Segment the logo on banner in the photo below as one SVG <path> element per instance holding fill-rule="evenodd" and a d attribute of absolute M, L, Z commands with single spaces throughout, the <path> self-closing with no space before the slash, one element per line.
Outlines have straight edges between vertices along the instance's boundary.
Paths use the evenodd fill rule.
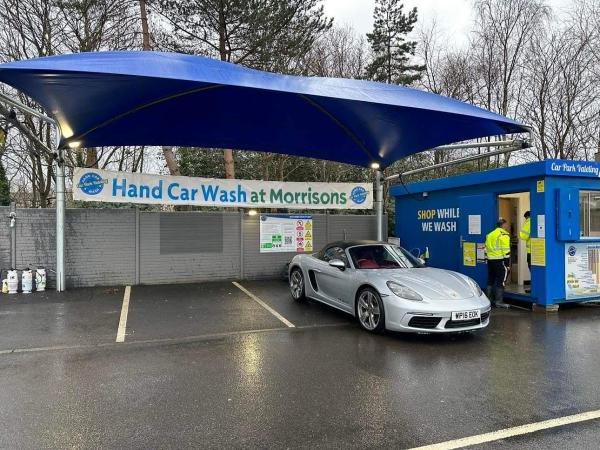
<path fill-rule="evenodd" d="M 100 193 L 103 189 L 104 185 L 108 183 L 108 179 L 104 179 L 98 174 L 93 172 L 89 172 L 80 177 L 80 181 L 77 186 L 80 189 L 87 195 L 96 195 Z"/>
<path fill-rule="evenodd" d="M 576 255 L 576 248 L 574 246 L 570 246 L 568 249 L 568 252 L 569 256 L 573 256 L 572 257 Z"/>
<path fill-rule="evenodd" d="M 367 192 L 365 188 L 361 186 L 357 186 L 352 189 L 352 190 L 350 194 L 350 198 L 353 202 L 357 204 L 360 204 L 364 203 L 367 197 Z"/>

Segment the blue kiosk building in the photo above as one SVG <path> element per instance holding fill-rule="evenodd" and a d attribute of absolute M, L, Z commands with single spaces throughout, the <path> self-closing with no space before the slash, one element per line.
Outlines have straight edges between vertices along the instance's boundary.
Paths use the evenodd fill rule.
<path fill-rule="evenodd" d="M 459 271 L 475 279 L 484 288 L 486 284 L 487 266 L 483 251 L 486 234 L 494 228 L 498 217 L 503 217 L 509 222 L 511 230 L 511 270 L 506 288 L 506 297 L 529 302 L 548 307 L 566 302 L 578 302 L 600 299 L 600 162 L 546 160 L 538 162 L 420 182 L 393 185 L 389 192 L 395 199 L 395 232 L 404 248 L 420 254 L 429 253 L 428 265 Z M 526 210 L 531 212 L 531 271 L 527 265 L 526 243 L 518 238 Z"/>

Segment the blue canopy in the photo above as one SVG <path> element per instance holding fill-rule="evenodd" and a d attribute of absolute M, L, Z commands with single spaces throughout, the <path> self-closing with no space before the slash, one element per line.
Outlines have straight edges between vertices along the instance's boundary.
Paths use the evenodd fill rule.
<path fill-rule="evenodd" d="M 41 104 L 59 123 L 62 133 L 61 147 L 76 143 L 83 147 L 127 145 L 153 145 L 198 146 L 275 152 L 337 161 L 364 166 L 376 161 L 385 167 L 402 157 L 448 143 L 486 136 L 525 132 L 526 128 L 511 119 L 459 101 L 405 87 L 361 80 L 291 76 L 265 72 L 199 56 L 156 52 L 100 52 L 56 56 L 0 64 L 0 81 L 17 88 Z"/>

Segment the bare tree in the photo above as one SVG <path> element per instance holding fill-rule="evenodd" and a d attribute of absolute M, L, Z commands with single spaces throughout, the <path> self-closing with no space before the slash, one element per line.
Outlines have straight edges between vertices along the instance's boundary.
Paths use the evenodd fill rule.
<path fill-rule="evenodd" d="M 135 41 L 137 17 L 130 3 L 114 0 L 0 0 L 0 61 L 9 61 L 72 52 L 130 48 Z M 53 133 L 48 124 L 26 114 L 5 109 L 0 114 L 9 114 L 12 125 L 11 132 L 19 135 L 11 137 L 7 152 L 16 177 L 26 181 L 31 187 L 27 206 L 49 206 L 52 197 L 53 165 L 53 155 L 49 152 L 40 150 L 40 144 L 45 148 L 53 148 Z M 116 149 L 80 149 L 66 154 L 67 164 L 97 167 L 101 161 L 114 159 L 119 156 L 126 158 L 127 149 L 121 148 Z M 3 90 L 33 108 L 42 109 L 24 95 L 5 87 Z M 17 185 L 22 182 L 15 179 Z"/>
<path fill-rule="evenodd" d="M 140 17 L 142 33 L 142 47 L 144 51 L 151 50 L 150 39 L 150 34 L 148 22 L 147 8 L 147 4 L 146 0 L 139 0 Z M 177 164 L 177 160 L 174 153 L 172 146 L 163 146 L 162 151 L 168 170 L 171 175 L 179 175 L 181 174 Z"/>
<path fill-rule="evenodd" d="M 596 141 L 600 109 L 600 87 L 598 75 L 596 71 L 598 63 L 594 50 L 598 31 L 595 25 L 580 4 L 575 5 L 568 18 L 539 34 L 530 44 L 527 50 L 526 70 L 527 92 L 523 99 L 524 111 L 523 115 L 527 122 L 535 126 L 536 136 L 539 142 L 535 155 L 538 159 L 555 158 L 573 159 L 577 157 L 590 158 Z"/>
<path fill-rule="evenodd" d="M 447 36 L 439 30 L 437 22 L 433 21 L 429 25 L 420 27 L 417 34 L 418 38 L 417 55 L 426 68 L 422 77 L 417 86 L 431 92 L 475 104 L 479 81 L 471 48 L 466 49 L 449 47 L 444 43 L 449 41 Z M 454 158 L 481 152 L 482 148 L 475 150 L 459 150 L 451 151 L 434 150 L 418 157 L 418 161 L 423 162 L 423 156 L 429 159 L 429 164 L 436 164 L 449 161 Z M 433 172 L 436 176 L 446 176 L 452 168 L 441 168 Z M 481 168 L 488 168 L 486 162 Z"/>
<path fill-rule="evenodd" d="M 148 21 L 147 9 L 146 0 L 139 0 L 140 15 L 142 32 L 142 46 L 143 50 L 151 50 L 150 39 L 150 35 Z"/>
<path fill-rule="evenodd" d="M 548 18 L 550 10 L 543 0 L 477 0 L 475 4 L 476 18 L 476 27 L 471 45 L 475 50 L 474 55 L 481 77 L 481 91 L 480 98 L 486 108 L 497 111 L 503 115 L 514 114 L 518 104 L 517 98 L 520 87 L 520 71 L 527 46 L 536 34 L 540 33 L 545 22 Z"/>
<path fill-rule="evenodd" d="M 475 3 L 477 19 L 468 49 L 451 50 L 444 43 L 445 39 L 436 29 L 435 25 L 419 30 L 419 55 L 428 67 L 420 86 L 433 92 L 471 102 L 506 115 L 514 117 L 534 127 L 535 145 L 529 156 L 535 159 L 556 158 L 589 158 L 598 146 L 600 125 L 598 45 L 600 32 L 599 23 L 600 4 L 593 0 L 575 0 L 568 10 L 554 16 L 543 2 L 531 0 L 480 0 Z M 450 155 L 433 153 L 432 160 L 439 163 Z M 447 171 L 442 171 L 437 175 L 445 175 Z M 509 164 L 506 157 L 502 163 Z"/>
<path fill-rule="evenodd" d="M 317 39 L 312 47 L 302 59 L 302 74 L 319 76 L 351 78 L 358 79 L 364 77 L 369 51 L 365 38 L 357 34 L 353 28 L 349 26 L 338 27 L 334 26 Z"/>
<path fill-rule="evenodd" d="M 61 48 L 59 35 L 62 31 L 61 17 L 53 2 L 46 0 L 0 0 L 0 60 L 16 60 L 49 55 L 61 52 Z M 4 108 L 0 113 L 13 124 L 12 132 L 27 132 L 19 135 L 19 139 L 11 140 L 11 145 L 7 147 L 7 152 L 11 152 L 13 160 L 20 160 L 17 164 L 18 174 L 22 179 L 26 179 L 31 189 L 30 202 L 27 206 L 48 206 L 51 190 L 51 181 L 54 175 L 52 156 L 40 150 L 40 145 L 45 148 L 52 148 L 51 138 L 52 134 L 47 124 L 27 115 L 24 115 Z M 37 107 L 34 103 L 23 95 L 10 91 L 13 95 L 17 95 L 20 101 L 32 107 Z"/>
<path fill-rule="evenodd" d="M 427 67 L 421 86 L 433 92 L 473 103 L 508 116 L 520 117 L 523 93 L 526 88 L 526 80 L 523 74 L 527 45 L 539 34 L 549 18 L 549 9 L 542 0 L 475 0 L 474 5 L 476 17 L 468 48 L 455 50 L 449 49 L 445 43 L 446 39 L 437 31 L 435 23 L 430 28 L 421 28 L 418 50 Z M 433 152 L 433 162 L 442 162 L 450 157 L 449 153 Z M 483 161 L 479 163 L 480 168 L 487 168 L 493 162 Z M 504 164 L 509 164 L 510 153 L 504 156 Z M 437 175 L 447 175 L 447 170 L 440 170 Z M 460 156 L 473 151 L 459 152 Z M 500 159 L 496 158 L 494 165 L 499 164 Z"/>

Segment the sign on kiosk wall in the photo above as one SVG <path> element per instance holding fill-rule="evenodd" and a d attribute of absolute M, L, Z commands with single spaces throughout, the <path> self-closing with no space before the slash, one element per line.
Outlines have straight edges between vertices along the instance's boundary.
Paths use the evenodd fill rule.
<path fill-rule="evenodd" d="M 596 297 L 600 292 L 600 243 L 565 243 L 565 278 L 566 298 L 571 299 L 581 297 Z"/>
<path fill-rule="evenodd" d="M 96 169 L 75 168 L 73 178 L 73 199 L 80 201 L 99 201 L 104 202 L 232 207 L 307 209 L 371 209 L 373 205 L 372 183 L 316 183 L 221 179 L 211 179 L 108 171 Z"/>
<path fill-rule="evenodd" d="M 313 231 L 312 215 L 279 214 L 261 214 L 260 219 L 260 253 L 283 252 L 313 252 Z"/>

